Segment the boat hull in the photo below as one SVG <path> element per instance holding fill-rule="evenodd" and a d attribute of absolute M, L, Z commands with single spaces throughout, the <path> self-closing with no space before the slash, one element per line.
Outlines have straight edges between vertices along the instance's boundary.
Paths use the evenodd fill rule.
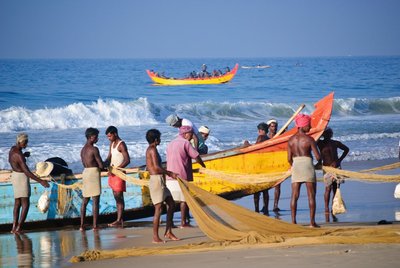
<path fill-rule="evenodd" d="M 228 73 L 218 77 L 202 78 L 180 79 L 172 79 L 159 77 L 154 74 L 156 73 L 149 71 L 151 70 L 146 70 L 147 73 L 154 83 L 162 85 L 191 85 L 212 84 L 221 84 L 226 83 L 233 79 L 236 74 L 237 71 L 239 66 L 237 63 L 234 68 L 229 72 Z"/>

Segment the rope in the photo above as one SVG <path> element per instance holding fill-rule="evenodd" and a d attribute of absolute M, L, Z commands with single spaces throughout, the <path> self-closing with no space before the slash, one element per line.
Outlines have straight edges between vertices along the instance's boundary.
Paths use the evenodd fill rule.
<path fill-rule="evenodd" d="M 342 176 L 348 178 L 346 179 L 355 180 L 367 181 L 382 182 L 400 182 L 400 174 L 396 175 L 390 175 L 372 174 L 368 174 L 360 172 L 350 171 L 326 166 L 322 166 L 323 170 L 326 172 Z"/>

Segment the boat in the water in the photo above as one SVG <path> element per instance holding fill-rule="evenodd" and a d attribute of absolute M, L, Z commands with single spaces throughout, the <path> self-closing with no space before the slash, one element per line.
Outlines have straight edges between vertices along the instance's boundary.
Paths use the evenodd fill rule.
<path fill-rule="evenodd" d="M 241 66 L 241 68 L 246 69 L 264 69 L 272 67 L 268 65 L 257 65 L 255 66 Z"/>
<path fill-rule="evenodd" d="M 160 77 L 156 72 L 148 70 L 146 70 L 147 73 L 154 83 L 162 85 L 190 85 L 213 84 L 221 84 L 226 83 L 232 80 L 236 74 L 240 64 L 236 64 L 234 68 L 230 71 L 222 75 L 202 78 L 170 78 Z"/>
<path fill-rule="evenodd" d="M 197 163 L 192 164 L 195 171 L 193 183 L 201 188 L 229 199 L 233 199 L 245 196 L 264 189 L 269 189 L 288 177 L 289 164 L 287 160 L 287 143 L 290 137 L 298 131 L 295 127 L 278 136 L 260 143 L 245 147 L 240 147 L 201 156 L 208 169 L 202 171 Z M 74 176 L 65 178 L 57 178 L 56 182 L 51 183 L 50 194 L 50 205 L 48 211 L 44 213 L 40 212 L 37 207 L 38 200 L 45 189 L 35 181 L 31 182 L 32 194 L 30 200 L 30 208 L 24 229 L 30 229 L 56 226 L 79 225 L 80 210 L 82 195 L 80 188 L 68 189 L 61 184 L 74 185 L 81 180 L 81 174 L 75 174 Z M 144 186 L 144 182 L 149 177 L 143 166 L 139 168 L 126 170 L 124 174 L 128 182 L 125 196 L 125 211 L 124 216 L 125 220 L 137 219 L 152 216 L 154 211 L 149 194 L 148 187 Z M 11 171 L 1 171 L 0 176 L 0 195 L 3 200 L 0 205 L 0 232 L 11 231 L 14 201 L 12 185 L 10 181 Z M 331 93 L 315 104 L 315 109 L 311 116 L 311 128 L 309 135 L 316 140 L 320 137 L 328 124 L 332 113 L 333 99 L 334 94 Z M 100 199 L 100 213 L 99 222 L 112 222 L 116 217 L 116 208 L 112 191 L 107 182 L 107 175 L 105 171 L 102 175 L 102 191 Z M 91 201 L 87 208 L 87 215 L 91 217 Z"/>

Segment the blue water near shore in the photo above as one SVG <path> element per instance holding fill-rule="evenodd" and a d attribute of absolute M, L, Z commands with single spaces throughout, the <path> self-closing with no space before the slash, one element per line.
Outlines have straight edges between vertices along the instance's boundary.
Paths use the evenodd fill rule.
<path fill-rule="evenodd" d="M 334 110 L 330 125 L 334 130 L 335 138 L 344 142 L 352 149 L 345 161 L 384 159 L 397 157 L 400 133 L 400 57 L 336 57 L 332 58 L 270 58 L 248 59 L 183 59 L 143 60 L 134 59 L 118 60 L 0 60 L 0 169 L 9 168 L 7 157 L 9 148 L 15 141 L 16 133 L 23 131 L 30 135 L 29 151 L 33 154 L 27 162 L 30 166 L 51 156 L 62 156 L 77 173 L 82 171 L 79 153 L 85 140 L 84 131 L 87 127 L 98 127 L 102 134 L 108 125 L 118 126 L 122 138 L 126 140 L 134 165 L 144 164 L 144 154 L 146 146 L 145 133 L 149 128 L 158 128 L 162 133 L 161 153 L 164 160 L 166 144 L 176 135 L 176 130 L 167 126 L 164 118 L 174 112 L 193 121 L 197 126 L 208 125 L 212 131 L 208 144 L 212 152 L 240 145 L 245 139 L 254 142 L 257 135 L 256 127 L 259 122 L 266 121 L 272 117 L 277 118 L 282 126 L 302 102 L 306 104 L 305 112 L 312 112 L 314 102 L 331 92 L 335 92 Z M 198 71 L 202 63 L 207 63 L 209 70 L 233 67 L 236 62 L 244 66 L 271 65 L 266 69 L 246 69 L 240 68 L 235 78 L 229 83 L 221 85 L 169 86 L 155 86 L 145 72 L 146 68 L 161 71 L 170 76 L 183 77 L 193 70 Z M 108 142 L 104 134 L 98 144 L 103 157 L 107 156 Z"/>
<path fill-rule="evenodd" d="M 81 172 L 80 150 L 85 142 L 84 132 L 87 127 L 97 127 L 102 131 L 98 145 L 103 158 L 107 156 L 109 143 L 104 134 L 105 128 L 110 125 L 118 126 L 121 136 L 127 143 L 133 166 L 143 165 L 146 146 L 145 133 L 149 128 L 158 128 L 162 133 L 162 141 L 159 150 L 164 161 L 167 143 L 175 137 L 176 130 L 166 125 L 165 117 L 174 112 L 193 121 L 198 126 L 205 124 L 211 128 L 211 135 L 207 142 L 211 152 L 231 148 L 242 144 L 244 140 L 255 141 L 257 136 L 256 124 L 274 117 L 282 125 L 302 103 L 306 104 L 305 113 L 312 113 L 314 103 L 331 91 L 335 92 L 334 111 L 329 125 L 334 129 L 334 137 L 350 147 L 350 153 L 343 163 L 344 168 L 357 170 L 393 161 L 398 157 L 400 130 L 400 57 L 337 57 L 333 58 L 281 58 L 231 59 L 93 60 L 0 60 L 0 169 L 9 169 L 8 150 L 15 142 L 16 133 L 28 132 L 30 138 L 27 150 L 32 153 L 27 162 L 32 169 L 37 162 L 52 156 L 59 156 L 65 159 L 75 172 Z M 20 237 L 5 234 L 0 236 L 2 251 L 10 254 L 2 256 L 2 264 L 15 263 L 18 257 L 17 247 L 28 247 L 35 254 L 34 265 L 57 266 L 72 254 L 76 254 L 88 247 L 80 232 L 58 231 L 35 233 Z M 396 216 L 400 211 L 399 201 L 393 198 L 394 183 L 375 184 L 356 182 L 346 182 L 343 187 L 343 195 L 350 212 L 338 216 L 339 222 L 376 222 L 383 219 L 390 221 L 399 220 Z M 162 86 L 154 85 L 145 73 L 145 69 L 153 69 L 174 77 L 183 77 L 193 70 L 198 71 L 203 63 L 207 64 L 210 70 L 231 67 L 236 63 L 246 66 L 271 65 L 266 69 L 240 69 L 232 81 L 224 85 Z M 290 197 L 290 182 L 286 181 L 282 186 L 282 193 L 280 206 L 283 210 L 279 218 L 285 221 L 290 221 L 289 201 Z M 299 202 L 298 223 L 307 224 L 309 220 L 307 199 L 304 186 Z M 323 185 L 318 183 L 317 208 L 317 223 L 325 222 L 322 203 Z M 57 246 L 69 236 L 86 245 L 67 249 Z M 252 196 L 236 201 L 252 210 Z M 105 242 L 103 236 L 102 248 L 112 248 L 112 243 Z M 49 248 L 49 244 L 53 252 L 41 252 L 42 247 Z M 269 190 L 272 201 L 273 190 Z"/>

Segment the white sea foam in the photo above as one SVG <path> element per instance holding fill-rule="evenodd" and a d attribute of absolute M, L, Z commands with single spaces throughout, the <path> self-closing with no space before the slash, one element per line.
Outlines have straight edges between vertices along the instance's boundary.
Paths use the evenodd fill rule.
<path fill-rule="evenodd" d="M 140 98 L 136 100 L 124 103 L 113 100 L 104 100 L 100 99 L 96 102 L 90 104 L 76 103 L 64 107 L 54 108 L 48 108 L 32 110 L 21 107 L 12 107 L 0 112 L 0 132 L 20 131 L 31 130 L 54 129 L 87 128 L 87 126 L 98 127 L 104 127 L 110 125 L 119 125 L 134 126 L 146 124 L 156 124 L 157 122 L 154 117 L 149 104 L 146 98 Z"/>

